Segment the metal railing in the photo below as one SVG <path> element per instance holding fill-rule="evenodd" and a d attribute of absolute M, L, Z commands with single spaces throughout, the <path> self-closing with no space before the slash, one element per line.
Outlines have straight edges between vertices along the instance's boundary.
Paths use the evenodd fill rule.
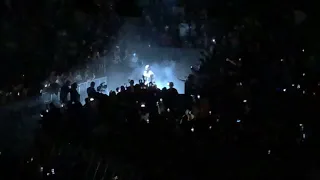
<path fill-rule="evenodd" d="M 89 87 L 91 82 L 95 82 L 96 86 L 100 85 L 103 81 L 104 82 L 107 84 L 107 77 L 105 76 L 106 77 L 97 78 L 91 81 L 88 81 L 81 83 L 78 84 L 78 88 L 77 90 L 80 95 L 80 102 L 84 102 L 84 101 L 87 96 L 87 92 L 86 92 L 88 87 Z M 43 92 L 41 96 L 42 101 L 46 104 L 56 101 L 59 102 L 60 92 L 56 95 L 51 93 L 45 92 Z"/>

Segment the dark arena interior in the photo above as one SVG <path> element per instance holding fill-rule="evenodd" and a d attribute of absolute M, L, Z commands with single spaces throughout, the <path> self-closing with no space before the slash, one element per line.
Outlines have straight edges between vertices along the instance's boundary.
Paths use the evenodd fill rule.
<path fill-rule="evenodd" d="M 168 88 L 168 83 L 173 82 L 175 86 L 179 93 L 184 94 L 184 81 L 191 71 L 190 67 L 196 64 L 197 59 L 199 56 L 199 51 L 194 49 L 165 48 L 157 47 L 149 47 L 148 43 L 144 44 L 140 44 L 140 47 L 146 47 L 142 50 L 137 49 L 135 55 L 138 56 L 140 62 L 136 64 L 131 64 L 130 62 L 126 62 L 127 64 L 119 66 L 120 65 L 111 65 L 107 67 L 107 73 L 108 81 L 108 85 L 111 89 L 115 89 L 119 86 L 119 82 L 123 82 L 124 85 L 127 85 L 129 79 L 135 80 L 136 83 L 141 79 L 146 65 L 149 65 L 151 69 L 155 75 L 155 79 L 154 81 L 156 86 L 161 89 L 165 87 Z"/>
<path fill-rule="evenodd" d="M 127 87 L 130 80 L 134 80 L 137 84 L 141 80 L 146 66 L 148 65 L 154 74 L 153 85 L 156 85 L 158 89 L 169 88 L 169 83 L 173 82 L 174 86 L 180 94 L 184 94 L 185 90 L 185 81 L 191 72 L 199 67 L 198 59 L 201 57 L 201 49 L 193 47 L 165 46 L 161 45 L 147 27 L 143 26 L 141 18 L 124 17 L 121 25 L 113 42 L 104 46 L 108 47 L 108 52 L 99 54 L 94 61 L 79 65 L 79 67 L 88 67 L 87 70 L 94 72 L 98 69 L 100 70 L 93 81 L 96 82 L 96 86 L 100 85 L 103 81 L 108 86 L 103 93 L 108 95 L 110 91 L 115 90 L 121 86 Z M 78 90 L 80 94 L 82 104 L 87 96 L 87 90 L 90 82 L 79 81 L 82 83 L 78 83 Z M 49 99 L 47 98 L 54 99 L 57 104 L 59 104 L 59 99 L 58 95 L 50 94 L 50 98 L 47 94 L 43 96 L 45 102 Z M 72 68 L 72 70 L 81 74 L 85 73 L 80 69 Z"/>
<path fill-rule="evenodd" d="M 0 179 L 7 180 L 158 180 L 191 180 L 206 179 L 247 180 L 320 179 L 320 124 L 319 120 L 320 94 L 320 33 L 318 1 L 304 1 L 266 0 L 262 1 L 242 0 L 93 0 L 2 0 L 0 4 L 0 83 Z"/>
<path fill-rule="evenodd" d="M 119 51 L 124 51 L 120 48 L 126 48 L 127 54 L 124 54 L 124 57 L 122 61 L 118 63 L 112 63 L 106 66 L 106 75 L 108 78 L 108 85 L 110 89 L 115 89 L 119 86 L 119 82 L 123 82 L 122 85 L 128 84 L 128 79 L 132 79 L 138 82 L 142 77 L 145 66 L 149 64 L 151 69 L 155 75 L 155 83 L 160 90 L 165 87 L 168 88 L 168 83 L 173 82 L 179 93 L 184 94 L 184 81 L 191 72 L 190 67 L 198 65 L 198 60 L 200 56 L 200 49 L 193 48 L 189 48 L 167 47 L 158 45 L 152 41 L 152 36 L 148 34 L 145 27 L 139 26 L 139 18 L 126 18 L 122 26 L 119 31 L 117 41 L 113 44 L 111 52 Z M 111 53 L 101 58 L 101 61 L 107 61 L 113 58 L 114 54 Z M 143 36 L 150 36 L 143 39 Z M 137 57 L 136 61 L 132 60 Z"/>
<path fill-rule="evenodd" d="M 161 89 L 165 87 L 168 88 L 168 83 L 173 82 L 179 93 L 184 94 L 184 81 L 191 72 L 191 66 L 197 65 L 197 61 L 200 56 L 200 49 L 167 47 L 161 47 L 154 45 L 147 41 L 143 42 L 135 40 L 135 37 L 140 35 L 134 33 L 134 28 L 130 28 L 125 25 L 122 28 L 128 36 L 121 37 L 119 41 L 114 45 L 114 49 L 121 48 L 124 44 L 130 52 L 123 62 L 116 64 L 111 64 L 106 67 L 106 75 L 108 77 L 108 86 L 112 89 L 119 87 L 119 82 L 124 82 L 122 83 L 128 85 L 128 79 L 132 79 L 137 82 L 141 79 L 146 65 L 149 65 L 155 76 L 154 80 L 157 87 Z M 110 57 L 106 56 L 101 58 L 102 62 Z M 132 62 L 134 58 L 138 58 L 137 62 Z"/>

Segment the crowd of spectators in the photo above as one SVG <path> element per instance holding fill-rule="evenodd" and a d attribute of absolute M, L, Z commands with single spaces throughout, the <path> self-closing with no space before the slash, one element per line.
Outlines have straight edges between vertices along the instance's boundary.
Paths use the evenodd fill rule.
<path fill-rule="evenodd" d="M 88 89 L 88 96 L 83 106 L 79 101 L 80 96 L 74 83 L 68 90 L 69 84 L 64 84 L 70 94 L 69 102 L 64 93 L 61 99 L 63 104 L 58 106 L 52 104 L 42 112 L 34 148 L 20 159 L 16 161 L 3 152 L 0 157 L 1 166 L 11 170 L 0 170 L 16 179 L 22 178 L 43 179 L 197 179 L 207 178 L 238 179 L 279 179 L 292 178 L 319 179 L 319 130 L 318 113 L 320 84 L 316 60 L 317 54 L 313 44 L 307 43 L 306 39 L 309 40 L 308 29 L 300 26 L 311 27 L 313 22 L 308 20 L 296 24 L 294 13 L 285 9 L 269 17 L 276 17 L 274 23 L 265 17 L 251 14 L 231 20 L 221 18 L 217 20 L 221 26 L 225 26 L 225 31 L 219 35 L 212 36 L 206 35 L 207 44 L 198 65 L 192 67 L 193 72 L 185 81 L 185 94 L 179 95 L 171 82 L 169 87 L 161 90 L 151 84 L 147 86 L 142 82 L 135 84 L 132 80 L 128 87 L 121 86 L 107 95 L 99 93 L 94 83 Z M 190 35 L 186 38 L 179 38 L 181 42 L 195 41 Z"/>
<path fill-rule="evenodd" d="M 146 86 L 142 81 L 135 85 L 132 80 L 129 87 L 122 86 L 108 96 L 97 92 L 94 82 L 87 90 L 88 94 L 85 105 L 81 105 L 75 86 L 70 93 L 70 101 L 61 106 L 57 107 L 53 104 L 41 113 L 42 118 L 34 149 L 23 160 L 19 174 L 29 178 L 72 179 L 152 179 L 213 178 L 237 179 L 242 178 L 262 178 L 267 179 L 296 177 L 307 178 L 313 168 L 318 169 L 317 141 L 318 135 L 317 109 L 319 88 L 307 89 L 305 78 L 308 74 L 302 74 L 300 79 L 288 87 L 274 88 L 260 84 L 256 81 L 237 80 L 240 76 L 231 72 L 226 64 L 224 71 L 219 75 L 224 76 L 225 81 L 212 87 L 205 85 L 204 89 L 191 82 L 195 75 L 191 75 L 186 83 L 187 93 L 182 95 L 178 94 L 171 82 L 169 89 L 157 89 L 154 85 Z M 197 70 L 201 72 L 204 67 Z"/>
<path fill-rule="evenodd" d="M 1 105 L 6 105 L 13 102 L 20 101 L 51 90 L 48 86 L 57 82 L 63 83 L 67 80 L 78 83 L 89 81 L 97 76 L 105 75 L 105 70 L 109 64 L 123 62 L 131 56 L 136 48 L 128 46 L 128 41 L 134 41 L 141 44 L 148 42 L 147 44 L 157 45 L 169 47 L 179 47 L 183 46 L 194 47 L 207 47 L 208 36 L 204 38 L 204 25 L 199 19 L 195 19 L 189 24 L 184 20 L 186 16 L 184 7 L 167 7 L 160 3 L 155 5 L 161 7 L 160 10 L 152 11 L 152 8 L 147 8 L 142 14 L 141 23 L 143 31 L 136 34 L 138 38 L 130 39 L 115 48 L 113 47 L 122 37 L 123 32 L 116 33 L 123 21 L 114 11 L 114 2 L 110 2 L 102 5 L 96 4 L 99 11 L 95 13 L 84 11 L 81 7 L 75 6 L 71 9 L 72 3 L 68 5 L 62 2 L 48 2 L 48 9 L 53 12 L 56 13 L 57 17 L 46 19 L 48 31 L 55 34 L 56 38 L 50 45 L 40 43 L 36 41 L 32 42 L 26 47 L 21 44 L 24 39 L 16 41 L 9 36 L 4 41 L 3 46 L 8 50 L 5 55 L 9 58 L 15 60 L 21 57 L 14 57 L 26 48 L 28 48 L 35 52 L 44 53 L 45 57 L 34 54 L 24 57 L 26 62 L 15 64 L 18 68 L 14 74 L 19 74 L 13 76 L 10 84 L 2 83 L 1 94 Z M 9 20 L 13 20 L 17 21 L 17 26 L 23 22 L 32 30 L 37 31 L 42 30 L 41 23 L 34 24 L 30 23 L 39 19 L 28 18 L 19 20 L 18 15 L 14 12 L 19 10 L 8 1 L 5 7 L 7 7 L 5 13 L 8 17 L 5 21 L 6 26 L 5 33 L 12 33 L 11 29 L 15 27 Z M 66 13 L 73 13 L 73 17 L 69 19 L 61 18 Z M 100 60 L 106 57 L 110 52 L 115 55 L 107 60 Z M 198 29 L 193 21 L 200 22 Z M 39 62 L 41 59 L 46 59 L 47 63 Z M 48 46 L 46 50 L 38 46 Z M 46 53 L 49 48 L 52 53 Z M 200 13 L 206 16 L 205 11 Z M 74 25 L 64 26 L 68 23 Z M 73 32 L 77 28 L 77 33 Z M 57 6 L 49 6 L 55 4 Z M 82 35 L 79 31 L 83 31 Z M 86 64 L 85 66 L 79 64 Z M 12 68 L 8 66 L 7 69 Z"/>
<path fill-rule="evenodd" d="M 2 35 L 1 42 L 1 58 L 5 60 L 1 68 L 1 82 L 0 89 L 1 105 L 5 105 L 38 95 L 48 77 L 55 72 L 60 75 L 67 74 L 72 81 L 75 77 L 70 77 L 69 72 L 72 72 L 72 76 L 78 75 L 77 71 L 81 71 L 82 75 L 82 79 L 91 79 L 93 73 L 100 75 L 104 68 L 94 61 L 107 53 L 110 45 L 114 43 L 115 36 L 122 22 L 120 17 L 114 12 L 114 1 L 104 2 L 97 1 L 86 3 L 79 1 L 62 1 L 64 0 L 40 2 L 34 0 L 26 2 L 19 0 L 6 0 L 1 3 L 2 12 L 1 21 L 1 31 Z M 93 64 L 89 68 L 85 64 Z M 76 70 L 70 69 L 78 67 Z"/>
<path fill-rule="evenodd" d="M 55 83 L 54 79 L 66 79 L 77 83 L 90 80 L 94 77 L 104 75 L 106 67 L 111 63 L 118 63 L 133 54 L 135 48 L 122 43 L 119 49 L 113 47 L 120 38 L 121 40 L 122 33 L 118 34 L 118 30 L 124 20 L 116 14 L 116 2 L 111 1 L 107 3 L 103 2 L 96 2 L 85 7 L 79 2 L 50 1 L 34 6 L 39 2 L 33 1 L 24 4 L 18 0 L 9 0 L 4 2 L 3 7 L 3 14 L 7 17 L 2 19 L 2 31 L 4 35 L 2 40 L 3 58 L 10 59 L 10 63 L 4 64 L 1 77 L 6 77 L 0 88 L 1 105 L 5 105 L 41 94 L 39 91 L 44 89 L 46 84 Z M 206 21 L 208 16 L 206 10 L 202 10 L 195 14 L 188 13 L 185 6 L 168 6 L 164 3 L 158 2 L 142 11 L 141 25 L 143 30 L 137 34 L 137 38 L 131 40 L 139 42 L 149 42 L 146 44 L 153 44 L 172 47 L 207 47 L 211 39 L 211 35 L 206 34 L 211 31 L 207 28 L 214 25 Z M 107 61 L 100 59 L 112 51 L 115 55 Z M 46 10 L 39 10 L 34 7 L 42 7 Z M 33 10 L 44 15 L 33 14 Z M 22 38 L 16 39 L 18 33 Z M 6 74 L 11 74 L 8 79 Z M 6 70 L 11 69 L 10 73 Z"/>

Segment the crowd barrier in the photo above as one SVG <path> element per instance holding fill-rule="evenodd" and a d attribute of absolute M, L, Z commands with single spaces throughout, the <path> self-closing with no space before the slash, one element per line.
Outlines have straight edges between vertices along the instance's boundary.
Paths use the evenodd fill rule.
<path fill-rule="evenodd" d="M 87 96 L 87 92 L 86 92 L 88 87 L 90 87 L 90 83 L 95 81 L 96 87 L 100 85 L 103 81 L 104 82 L 107 84 L 107 77 L 100 77 L 102 78 L 97 78 L 91 81 L 89 81 L 81 83 L 78 84 L 78 88 L 77 91 L 79 92 L 80 96 L 80 101 L 83 102 Z M 46 104 L 50 103 L 51 102 L 59 102 L 60 93 L 56 94 L 52 94 L 47 92 L 43 92 L 41 96 L 42 101 Z"/>
<path fill-rule="evenodd" d="M 100 77 L 102 78 L 97 78 L 91 81 L 89 81 L 82 83 L 78 84 L 78 89 L 77 89 L 80 95 L 80 102 L 84 102 L 84 101 L 87 96 L 87 88 L 90 87 L 91 82 L 95 82 L 96 88 L 102 83 L 105 82 L 106 85 L 107 83 L 107 77 Z"/>

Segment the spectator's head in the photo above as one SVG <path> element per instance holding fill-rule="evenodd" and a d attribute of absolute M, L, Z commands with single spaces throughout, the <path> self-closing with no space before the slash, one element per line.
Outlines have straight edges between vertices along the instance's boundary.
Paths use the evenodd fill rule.
<path fill-rule="evenodd" d="M 195 76 L 191 74 L 190 74 L 187 79 L 188 81 L 193 82 L 195 81 Z"/>
<path fill-rule="evenodd" d="M 91 82 L 90 85 L 90 87 L 94 88 L 95 86 L 95 82 Z"/>
<path fill-rule="evenodd" d="M 71 86 L 71 89 L 76 90 L 78 86 L 77 83 L 73 83 Z"/>
<path fill-rule="evenodd" d="M 134 80 L 130 80 L 129 82 L 131 87 L 132 86 L 134 85 Z"/>
<path fill-rule="evenodd" d="M 125 91 L 125 87 L 123 86 L 120 87 L 121 92 L 124 92 Z"/>
<path fill-rule="evenodd" d="M 70 86 L 71 84 L 71 83 L 68 79 L 65 84 L 67 85 L 65 86 Z"/>
<path fill-rule="evenodd" d="M 120 88 L 118 86 L 116 89 L 116 92 L 119 92 Z"/>
<path fill-rule="evenodd" d="M 169 83 L 169 88 L 173 88 L 174 87 L 174 83 L 172 82 Z"/>
<path fill-rule="evenodd" d="M 114 91 L 110 91 L 109 94 L 109 96 L 116 96 L 116 92 Z"/>

